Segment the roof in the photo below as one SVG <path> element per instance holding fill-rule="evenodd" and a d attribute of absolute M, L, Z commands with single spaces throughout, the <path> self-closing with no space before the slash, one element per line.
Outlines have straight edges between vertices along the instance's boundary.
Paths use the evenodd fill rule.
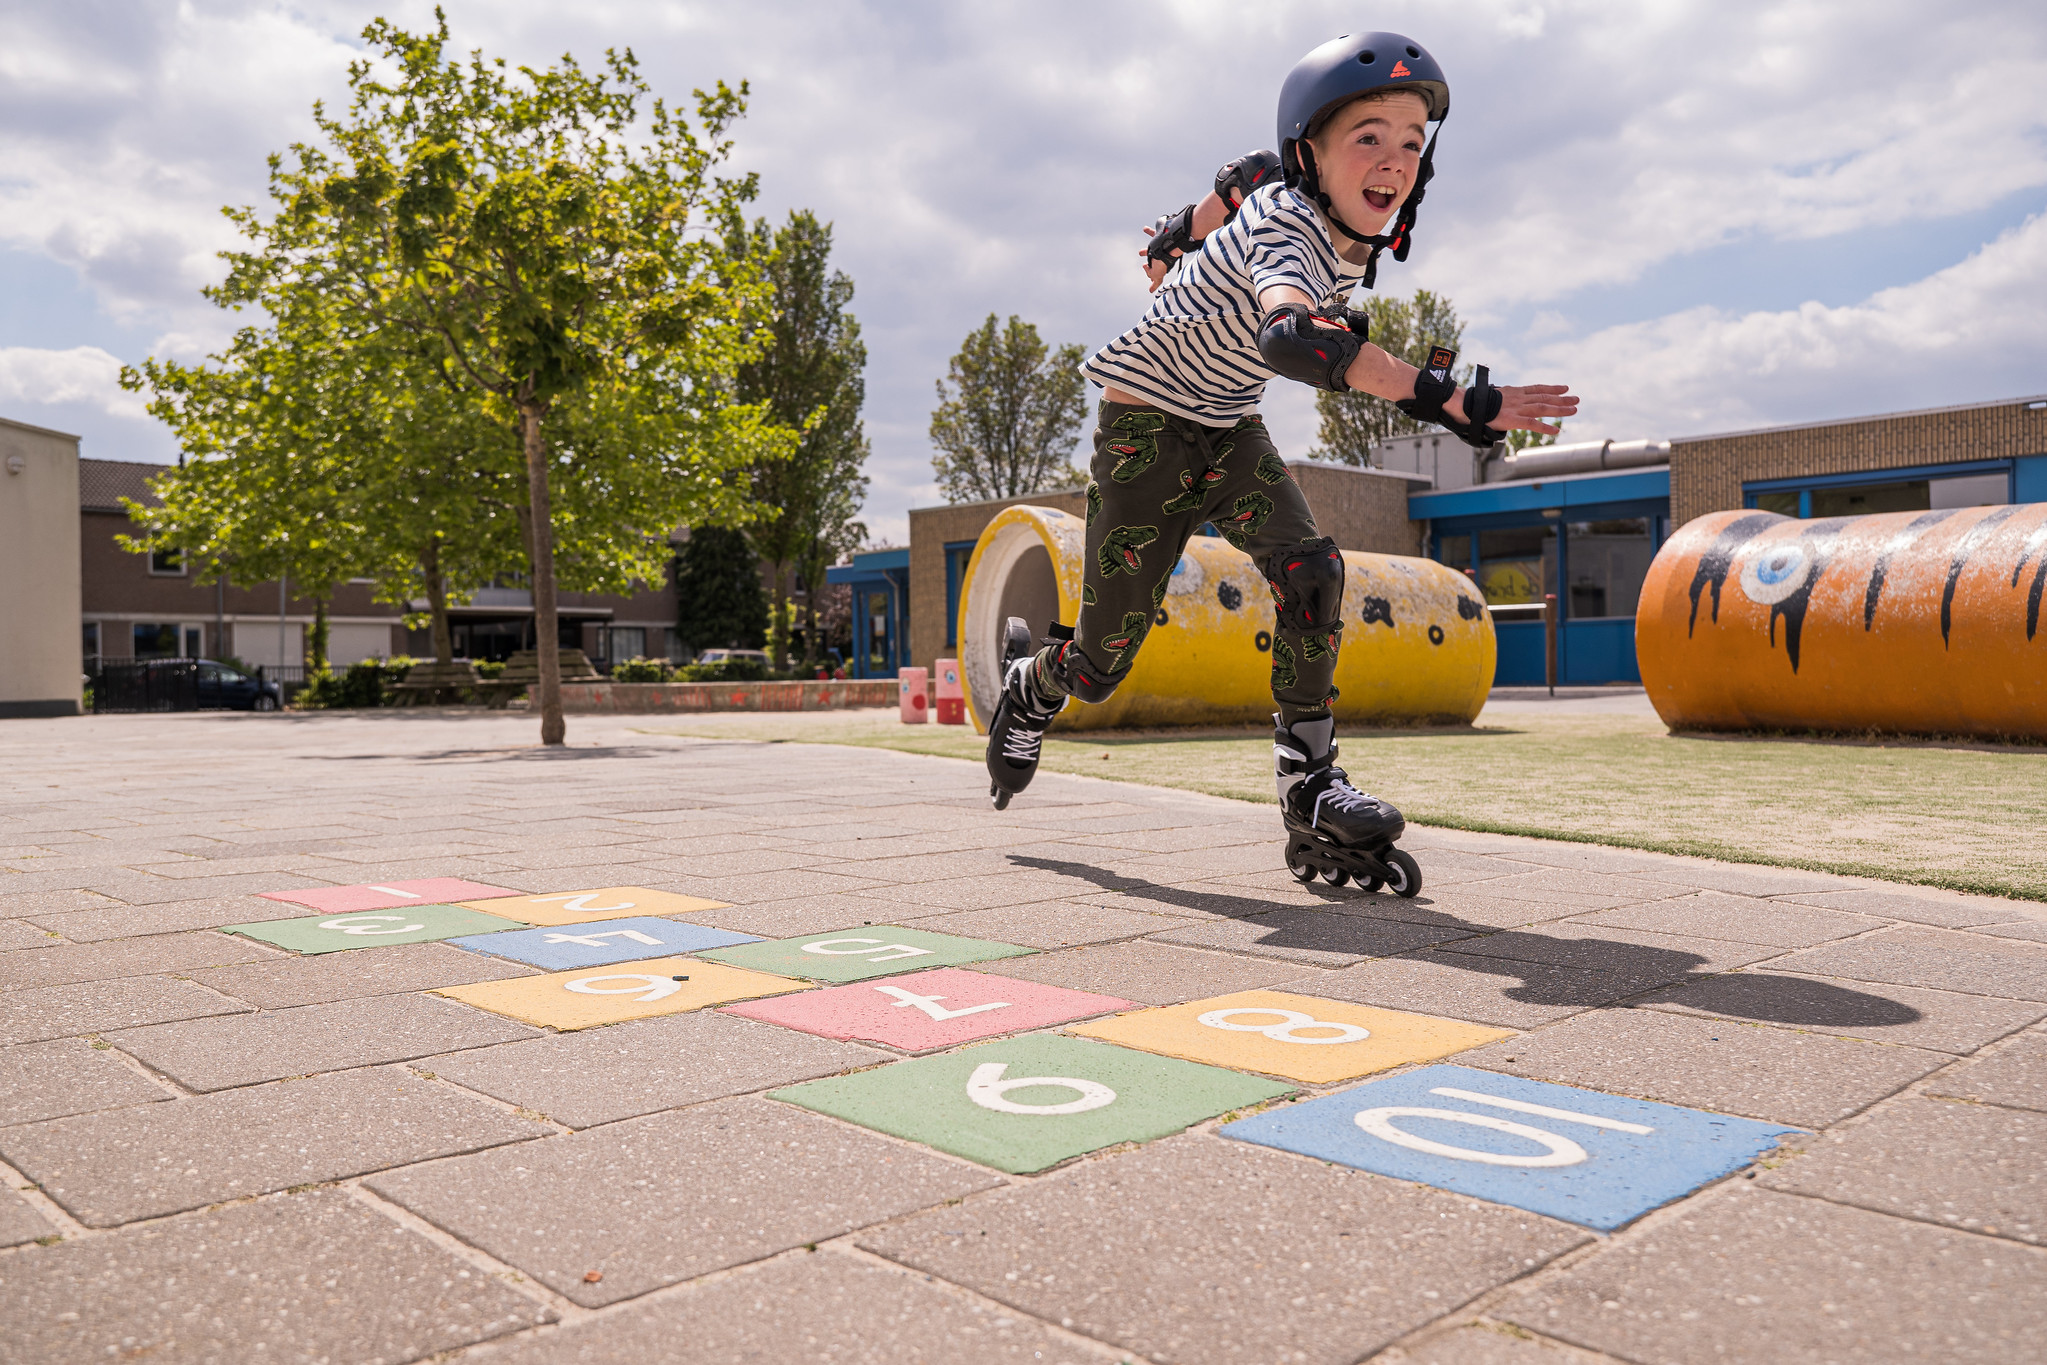
<path fill-rule="evenodd" d="M 2047 395 L 2032 395 L 1955 405 L 1840 418 L 1671 438 L 1673 443 L 1691 443 L 1775 433 L 1855 425 L 1863 423 L 1925 417 L 2007 407 L 2023 407 L 2036 410 L 2047 405 Z"/>
<path fill-rule="evenodd" d="M 162 464 L 81 458 L 79 462 L 80 508 L 85 511 L 122 512 L 121 499 L 125 497 L 147 506 L 159 505 L 160 501 L 148 486 L 148 479 L 170 467 Z"/>
<path fill-rule="evenodd" d="M 30 424 L 13 419 L 0 417 L 0 425 L 36 434 L 56 437 L 76 442 L 81 439 L 77 434 L 59 431 Z"/>

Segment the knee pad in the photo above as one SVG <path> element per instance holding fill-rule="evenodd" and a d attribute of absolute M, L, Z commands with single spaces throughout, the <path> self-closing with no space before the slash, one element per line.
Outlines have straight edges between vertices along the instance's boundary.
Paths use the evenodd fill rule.
<path fill-rule="evenodd" d="M 1068 694 L 1088 703 L 1099 703 L 1108 700 L 1127 675 L 1127 670 L 1113 673 L 1099 668 L 1070 640 L 1060 647 L 1052 662 L 1052 671 L 1056 680 Z"/>
<path fill-rule="evenodd" d="M 1275 599 L 1277 621 L 1283 629 L 1318 635 L 1340 628 L 1340 613 L 1345 580 L 1345 563 L 1332 538 L 1322 537 L 1276 552 L 1266 559 L 1264 570 Z"/>

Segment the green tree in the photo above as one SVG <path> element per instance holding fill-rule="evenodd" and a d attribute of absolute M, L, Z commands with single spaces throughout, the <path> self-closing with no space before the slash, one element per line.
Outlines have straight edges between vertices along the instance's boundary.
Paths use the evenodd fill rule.
<path fill-rule="evenodd" d="M 436 376 L 517 434 L 525 474 L 521 518 L 537 621 L 542 743 L 563 743 L 556 600 L 558 583 L 621 590 L 666 568 L 665 535 L 675 525 L 749 520 L 755 510 L 739 472 L 794 445 L 794 435 L 731 398 L 731 375 L 755 353 L 748 333 L 765 300 L 757 272 L 729 264 L 701 227 L 723 221 L 754 193 L 754 182 L 714 174 L 729 149 L 723 133 L 743 113 L 745 86 L 697 93 L 698 134 L 649 91 L 630 52 L 608 52 L 602 72 L 587 75 L 570 56 L 542 71 L 472 54 L 466 63 L 446 58 L 447 26 L 437 11 L 437 32 L 417 37 L 379 19 L 363 30 L 374 57 L 350 65 L 351 102 L 341 118 L 314 108 L 326 146 L 293 145 L 291 165 L 273 157 L 270 190 L 277 213 L 233 212 L 254 249 L 233 253 L 221 301 L 261 307 L 284 327 L 301 310 L 331 308 L 340 338 L 410 355 L 413 374 Z"/>
<path fill-rule="evenodd" d="M 711 648 L 760 648 L 765 638 L 769 606 L 761 585 L 757 558 L 745 535 L 737 529 L 705 526 L 693 529 L 687 541 L 676 551 L 673 572 L 678 604 L 677 633 L 692 650 Z"/>
<path fill-rule="evenodd" d="M 1085 412 L 1084 380 L 1079 371 L 1085 348 L 1071 344 L 1052 349 L 1040 339 L 1037 329 L 1013 314 L 1001 328 L 992 312 L 950 361 L 948 378 L 937 381 L 938 408 L 931 415 L 930 438 L 937 451 L 932 460 L 942 493 L 951 503 L 1014 497 L 1064 485 L 1072 477 L 1070 460 Z"/>
<path fill-rule="evenodd" d="M 761 506 L 779 510 L 747 527 L 754 549 L 770 567 L 777 604 L 789 601 L 791 572 L 802 578 L 807 590 L 806 661 L 818 657 L 816 598 L 827 567 L 866 539 L 866 527 L 856 519 L 869 482 L 863 470 L 869 451 L 861 420 L 866 352 L 857 321 L 847 310 L 855 291 L 851 278 L 829 266 L 833 227 L 807 210 L 792 212 L 785 226 L 771 231 L 766 222 L 728 226 L 729 251 L 759 263 L 773 288 L 773 316 L 763 354 L 739 370 L 735 392 L 742 402 L 761 404 L 774 421 L 803 432 L 793 457 L 759 462 L 752 471 L 752 493 Z M 769 647 L 775 668 L 784 668 L 790 624 L 778 609 Z"/>
<path fill-rule="evenodd" d="M 1412 421 L 1389 401 L 1359 391 L 1332 392 L 1318 391 L 1315 404 L 1321 420 L 1318 436 L 1322 446 L 1312 456 L 1362 467 L 1369 464 L 1372 445 L 1397 437 L 1438 431 L 1434 425 Z M 1418 289 L 1411 299 L 1369 295 L 1365 310 L 1371 318 L 1371 341 L 1390 354 L 1420 368 L 1430 347 L 1438 344 L 1461 350 L 1464 325 L 1448 297 Z M 1555 438 L 1519 431 L 1508 434 L 1510 449 L 1551 443 Z M 1475 369 L 1467 363 L 1456 374 L 1457 383 L 1467 384 Z"/>

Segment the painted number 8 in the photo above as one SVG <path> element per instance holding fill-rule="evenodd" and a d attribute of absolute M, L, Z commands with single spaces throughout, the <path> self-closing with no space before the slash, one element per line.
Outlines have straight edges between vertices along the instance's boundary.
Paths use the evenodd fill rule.
<path fill-rule="evenodd" d="M 1259 1033 L 1275 1041 L 1304 1044 L 1338 1044 L 1362 1041 L 1371 1036 L 1369 1030 L 1359 1025 L 1319 1020 L 1302 1012 L 1282 1009 L 1240 1007 L 1207 1012 L 1198 1017 L 1199 1024 L 1218 1029 Z M 1276 1018 L 1278 1022 L 1266 1024 L 1233 1022 L 1236 1017 L 1247 1015 L 1262 1018 Z M 1334 1036 L 1302 1036 L 1302 1029 L 1335 1030 Z"/>

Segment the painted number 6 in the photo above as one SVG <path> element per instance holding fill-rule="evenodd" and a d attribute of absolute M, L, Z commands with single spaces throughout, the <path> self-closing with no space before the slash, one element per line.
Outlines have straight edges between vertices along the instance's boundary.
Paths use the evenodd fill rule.
<path fill-rule="evenodd" d="M 680 990 L 680 983 L 666 977 L 639 973 L 595 975 L 564 982 L 566 989 L 572 992 L 599 995 L 635 995 L 639 1002 L 657 1001 Z M 635 983 L 623 987 L 599 988 L 597 982 L 621 981 Z"/>
<path fill-rule="evenodd" d="M 1359 1025 L 1318 1020 L 1303 1012 L 1270 1008 L 1240 1007 L 1207 1012 L 1198 1017 L 1199 1024 L 1218 1029 L 1259 1033 L 1275 1041 L 1304 1044 L 1337 1044 L 1363 1041 L 1371 1036 L 1369 1030 Z M 1246 1015 L 1265 1018 L 1277 1018 L 1279 1022 L 1267 1024 L 1233 1022 L 1235 1017 Z M 1302 1029 L 1335 1030 L 1334 1036 L 1301 1036 Z"/>

